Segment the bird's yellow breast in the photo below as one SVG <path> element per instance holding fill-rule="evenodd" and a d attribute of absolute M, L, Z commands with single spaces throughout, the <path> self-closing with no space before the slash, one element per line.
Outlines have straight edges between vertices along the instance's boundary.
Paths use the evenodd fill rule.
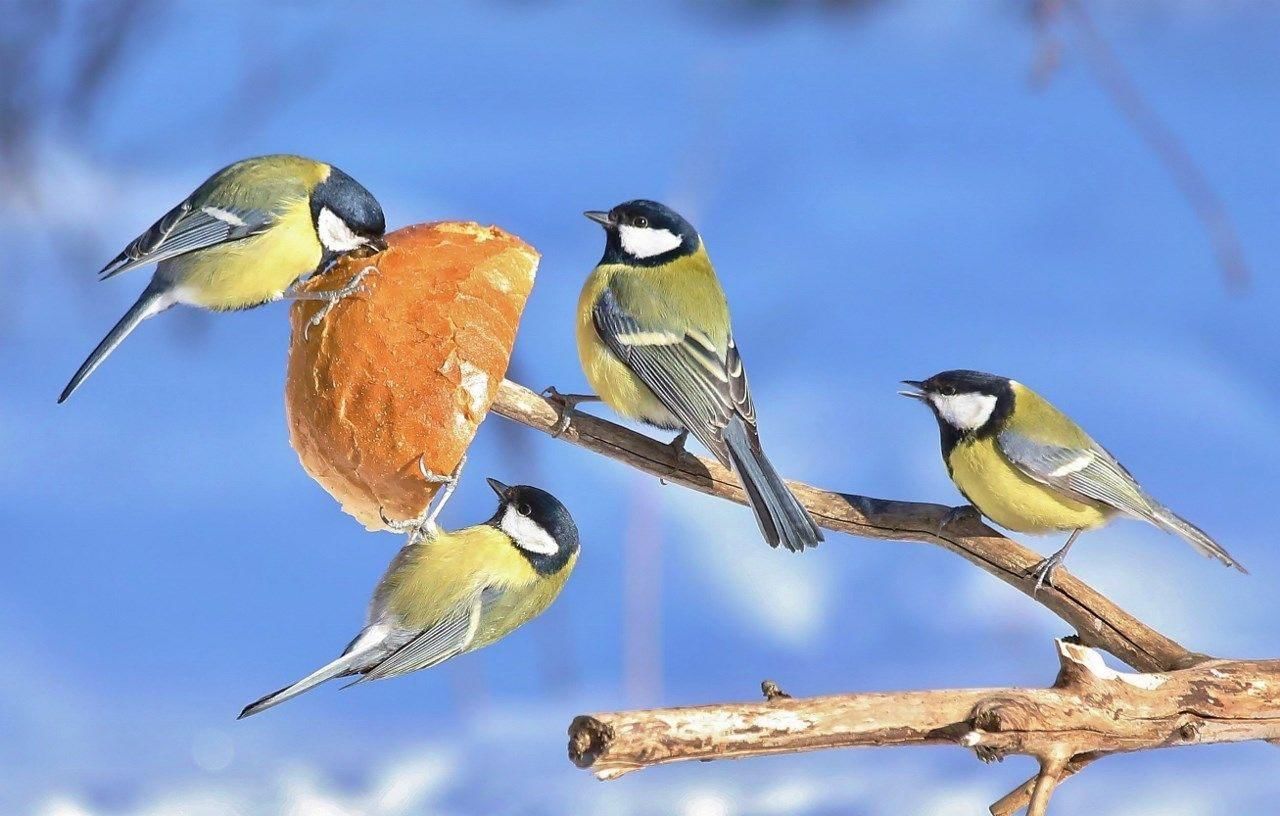
<path fill-rule="evenodd" d="M 544 612 L 559 595 L 574 567 L 578 556 L 575 552 L 563 568 L 551 575 L 541 576 L 535 581 L 515 588 L 510 588 L 484 609 L 478 630 L 470 646 L 471 650 L 477 649 L 501 639 L 515 629 Z M 523 560 L 523 556 L 516 555 Z"/>
<path fill-rule="evenodd" d="M 312 222 L 309 202 L 304 198 L 286 202 L 277 223 L 261 234 L 194 252 L 167 261 L 166 274 L 176 282 L 179 301 L 209 309 L 228 310 L 247 308 L 278 299 L 299 278 L 316 269 L 321 260 L 322 248 Z"/>
<path fill-rule="evenodd" d="M 555 574 L 541 577 L 505 534 L 488 525 L 478 525 L 458 531 L 440 533 L 435 539 L 418 544 L 410 557 L 387 575 L 380 590 L 387 592 L 387 608 L 408 628 L 427 630 L 487 588 L 492 599 L 485 607 L 475 637 L 468 648 L 475 649 L 496 641 L 545 610 L 558 595 L 576 563 L 576 554 Z"/>
<path fill-rule="evenodd" d="M 966 498 L 985 516 L 1005 528 L 1019 532 L 1038 533 L 1096 528 L 1106 523 L 1113 511 L 1101 505 L 1076 501 L 1026 476 L 1000 452 L 993 436 L 961 441 L 951 451 L 947 463 L 952 478 Z"/>
<path fill-rule="evenodd" d="M 642 381 L 613 354 L 600 337 L 595 327 L 592 312 L 597 302 L 608 286 L 612 275 L 620 269 L 616 266 L 602 265 L 597 267 L 588 278 L 581 293 L 578 306 L 576 334 L 578 351 L 583 371 L 593 391 L 618 414 L 665 428 L 680 428 L 681 424 Z"/>

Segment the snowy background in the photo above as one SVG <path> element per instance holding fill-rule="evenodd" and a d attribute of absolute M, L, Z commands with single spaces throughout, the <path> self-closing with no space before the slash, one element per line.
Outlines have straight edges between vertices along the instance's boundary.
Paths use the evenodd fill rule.
<path fill-rule="evenodd" d="M 1153 493 L 1212 532 L 1253 571 L 1247 578 L 1198 557 L 1181 542 L 1132 522 L 1083 538 L 1069 566 L 1125 607 L 1195 650 L 1230 656 L 1280 656 L 1280 565 L 1271 515 L 1280 478 L 1280 50 L 1280 6 L 1237 2 L 1092 2 L 1093 17 L 1152 106 L 1185 143 L 1232 213 L 1255 278 L 1241 294 L 1230 291 L 1192 208 L 1092 74 L 1073 26 L 1057 24 L 1062 62 L 1045 84 L 1031 81 L 1045 42 L 1021 2 L 851 4 L 478 2 L 428 10 L 427 4 L 11 3 L 0 21 L 0 241 L 0 540 L 0 812 L 48 816 L 542 814 L 721 816 L 816 814 L 977 814 L 1034 770 L 1026 758 L 986 767 L 956 748 L 848 752 L 654 769 L 603 785 L 565 761 L 565 728 L 574 714 L 621 707 L 754 698 L 766 676 L 793 693 L 1048 683 L 1064 623 L 960 559 L 929 547 L 839 537 L 800 558 L 766 548 L 745 510 L 670 486 L 493 417 L 483 426 L 445 523 L 462 526 L 492 513 L 484 476 L 545 485 L 574 510 L 584 534 L 582 563 L 556 606 L 513 638 L 430 672 L 343 692 L 328 686 L 250 721 L 233 721 L 242 705 L 329 660 L 358 628 L 369 591 L 402 540 L 363 532 L 299 469 L 280 409 L 288 322 L 283 305 L 218 317 L 176 310 L 142 327 L 66 406 L 53 401 L 74 368 L 138 294 L 149 271 L 94 284 L 100 265 L 216 168 L 247 155 L 290 150 L 336 163 L 376 192 L 393 226 L 446 217 L 500 223 L 545 254 L 520 336 L 514 376 L 534 388 L 582 389 L 570 321 L 579 286 L 601 252 L 601 232 L 578 213 L 642 195 L 668 201 L 699 225 L 728 290 L 771 457 L 787 475 L 842 491 L 953 503 L 930 415 L 894 394 L 897 380 L 965 366 L 1017 377 L 1056 401 L 1126 462 Z M 1275 749 L 1257 744 L 1110 758 L 1061 789 L 1053 813 L 1193 816 L 1267 811 L 1280 793 Z"/>

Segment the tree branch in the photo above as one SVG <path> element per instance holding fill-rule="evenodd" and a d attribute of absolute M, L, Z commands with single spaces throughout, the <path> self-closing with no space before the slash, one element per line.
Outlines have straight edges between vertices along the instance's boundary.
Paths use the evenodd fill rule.
<path fill-rule="evenodd" d="M 957 554 L 1047 607 L 1075 629 L 1083 643 L 1106 650 L 1138 671 L 1165 671 L 1194 665 L 1207 657 L 1192 652 L 1143 623 L 1062 568 L 1055 572 L 1054 586 L 1035 591 L 1035 581 L 1027 573 L 1041 559 L 1037 553 L 989 528 L 975 517 L 963 517 L 948 524 L 952 509 L 941 505 L 886 500 L 822 490 L 797 482 L 788 482 L 799 499 L 823 528 L 863 537 L 935 544 Z M 745 496 L 734 474 L 716 462 L 684 452 L 676 462 L 668 445 L 597 417 L 575 413 L 569 427 L 560 438 L 658 477 L 721 498 L 745 504 Z M 504 380 L 491 409 L 502 416 L 553 436 L 561 415 L 556 406 L 520 385 Z"/>
<path fill-rule="evenodd" d="M 990 806 L 989 810 L 992 816 L 1011 816 L 1030 806 L 1033 793 L 1040 778 L 1038 773 Z M 1086 754 L 1078 755 L 1067 762 L 1058 780 L 1059 784 L 1105 754 Z"/>
<path fill-rule="evenodd" d="M 975 514 L 960 514 L 942 505 L 885 500 L 828 491 L 789 481 L 797 497 L 823 528 L 865 537 L 935 544 L 955 553 L 1038 601 L 1076 629 L 1078 642 L 1058 641 L 1061 671 L 1050 689 L 988 689 L 857 694 L 794 700 L 770 680 L 761 685 L 766 701 L 578 716 L 569 727 L 569 758 L 604 779 L 667 762 L 748 757 L 857 746 L 954 744 L 970 748 L 985 762 L 1024 753 L 1037 759 L 1039 772 L 990 807 L 993 816 L 1009 816 L 1025 808 L 1029 816 L 1044 816 L 1056 787 L 1087 765 L 1108 754 L 1188 744 L 1280 738 L 1280 661 L 1222 661 L 1192 652 L 1148 626 L 1062 569 L 1055 574 L 1055 585 L 1037 592 L 1029 572 L 1039 555 L 986 526 Z M 683 452 L 677 457 L 668 445 L 605 420 L 575 412 L 561 435 L 559 408 L 520 385 L 503 380 L 492 408 L 498 414 L 666 480 L 744 505 L 745 497 L 734 474 L 716 462 Z M 1105 649 L 1143 674 L 1118 674 L 1089 646 Z"/>
<path fill-rule="evenodd" d="M 1007 688 L 848 694 L 804 699 L 777 697 L 767 701 L 597 714 L 575 718 L 569 730 L 570 760 L 605 780 L 655 765 L 684 761 L 729 759 L 836 748 L 948 744 L 970 748 L 985 762 L 1019 754 L 1035 757 L 1042 767 L 1036 778 L 991 807 L 994 814 L 1012 813 L 1011 802 L 1029 805 L 1029 816 L 1042 815 L 1057 784 L 1086 764 L 1108 754 L 1176 746 L 1280 738 L 1280 660 L 1210 660 L 1190 668 L 1164 673 L 1121 673 L 1106 667 L 1099 652 L 1066 640 L 1058 640 L 1060 671 L 1053 687 L 1042 689 Z"/>

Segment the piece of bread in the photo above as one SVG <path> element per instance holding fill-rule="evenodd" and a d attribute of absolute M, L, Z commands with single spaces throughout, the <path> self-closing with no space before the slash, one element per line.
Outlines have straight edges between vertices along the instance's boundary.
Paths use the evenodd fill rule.
<path fill-rule="evenodd" d="M 385 528 L 379 511 L 395 521 L 417 518 L 440 487 L 424 480 L 419 470 L 419 456 L 430 471 L 444 476 L 453 472 L 488 410 L 508 365 L 520 317 L 534 280 L 539 254 L 522 240 L 498 228 L 456 221 L 410 226 L 387 235 L 389 249 L 371 258 L 347 257 L 303 287 L 309 291 L 339 289 L 364 267 L 373 267 L 362 280 L 367 292 L 354 294 L 339 302 L 320 323 L 303 333 L 323 302 L 296 300 L 291 309 L 292 333 L 285 386 L 286 414 L 292 443 L 305 470 L 369 530 Z"/>

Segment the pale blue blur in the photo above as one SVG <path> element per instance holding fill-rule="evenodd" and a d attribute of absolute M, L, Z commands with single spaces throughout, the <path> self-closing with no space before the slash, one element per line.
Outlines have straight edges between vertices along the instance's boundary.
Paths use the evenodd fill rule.
<path fill-rule="evenodd" d="M 665 200 L 698 224 L 728 291 L 772 461 L 789 477 L 865 495 L 955 503 L 929 414 L 895 395 L 897 381 L 963 366 L 1022 379 L 1074 415 L 1162 500 L 1211 532 L 1253 572 L 1248 578 L 1201 558 L 1182 542 L 1130 521 L 1081 539 L 1069 567 L 1146 621 L 1198 651 L 1229 656 L 1280 656 L 1280 567 L 1271 514 L 1280 482 L 1280 51 L 1280 9 L 1267 3 L 1093 2 L 1094 19 L 1151 105 L 1185 144 L 1233 216 L 1254 278 L 1233 294 L 1188 201 L 1097 81 L 1071 24 L 1054 26 L 1063 61 L 1042 88 L 1031 81 L 1045 42 L 1021 3 L 594 3 L 485 1 L 466 4 L 144 4 L 121 57 L 87 89 L 73 75 L 104 7 L 74 3 L 30 32 L 0 18 L 9 42 L 45 37 L 43 55 L 2 81 L 33 110 L 0 181 L 3 298 L 0 328 L 0 812 L 48 816 L 542 814 L 701 816 L 978 813 L 1034 771 L 1026 759 L 986 767 L 958 748 L 847 752 L 653 769 L 604 786 L 564 760 L 565 726 L 590 710 L 754 698 L 766 676 L 793 693 L 1050 683 L 1061 621 L 973 566 L 934 548 L 836 536 L 800 558 L 764 547 L 748 514 L 491 417 L 482 428 L 446 524 L 470 524 L 493 511 L 483 476 L 547 487 L 575 513 L 583 533 L 583 560 L 552 611 L 499 645 L 426 673 L 343 692 L 328 686 L 250 721 L 233 721 L 242 705 L 328 661 L 358 629 L 370 589 L 402 540 L 364 532 L 297 466 L 282 415 L 286 306 L 213 317 L 177 309 L 143 326 L 65 406 L 53 400 L 76 366 L 142 289 L 149 270 L 95 284 L 98 267 L 217 167 L 254 153 L 299 152 L 340 165 L 380 197 L 391 226 L 452 217 L 499 224 L 538 246 L 544 261 L 521 329 L 513 376 L 533 388 L 583 389 L 571 332 L 576 293 L 603 246 L 599 229 L 578 214 L 640 196 Z M 1274 747 L 1247 745 L 1110 758 L 1062 788 L 1052 812 L 1196 815 L 1265 812 L 1280 794 Z"/>

